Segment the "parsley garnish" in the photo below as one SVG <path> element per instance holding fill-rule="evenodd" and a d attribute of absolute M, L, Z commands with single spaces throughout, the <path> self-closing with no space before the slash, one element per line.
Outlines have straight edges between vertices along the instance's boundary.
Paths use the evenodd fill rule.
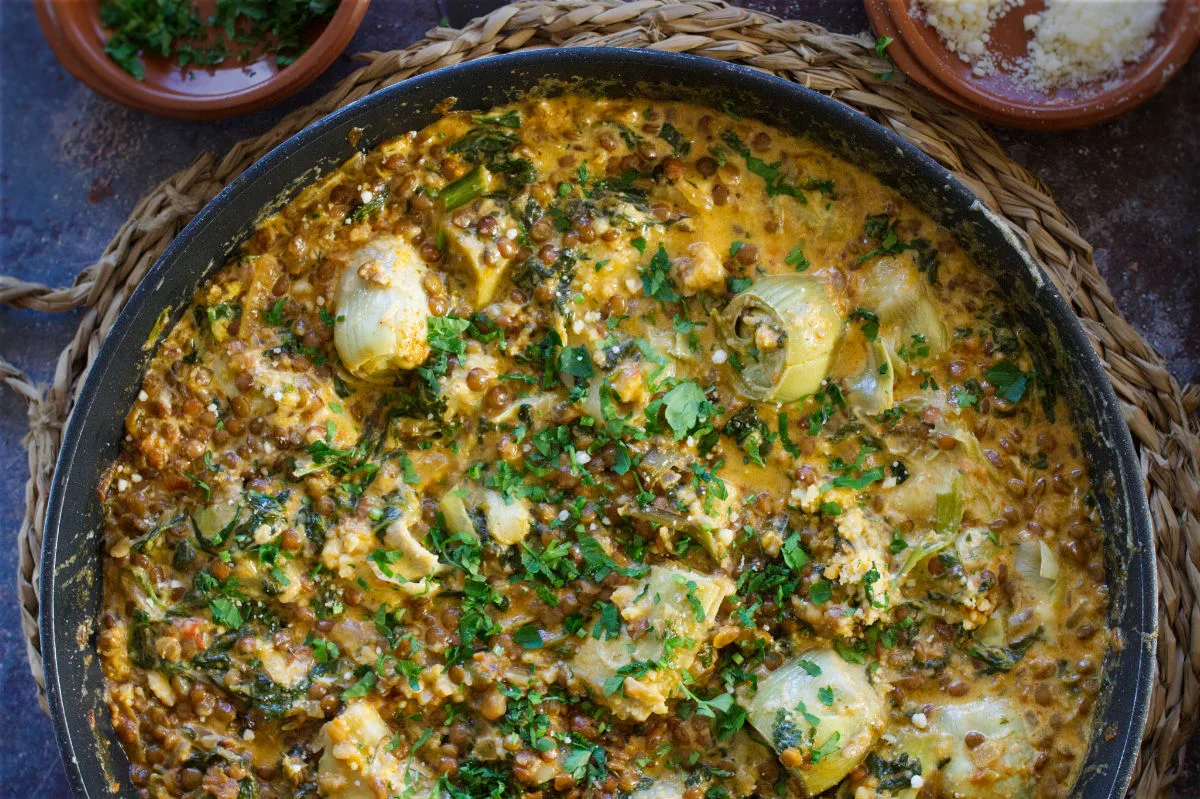
<path fill-rule="evenodd" d="M 991 366 L 984 374 L 985 379 L 996 388 L 996 395 L 1012 403 L 1018 402 L 1023 396 L 1027 387 L 1029 375 L 1021 371 L 1015 364 L 1007 360 L 1001 360 Z"/>
<path fill-rule="evenodd" d="M 430 345 L 435 349 L 461 357 L 465 354 L 465 342 L 462 336 L 471 324 L 469 320 L 448 316 L 443 317 L 431 316 L 427 318 L 427 338 Z"/>
<path fill-rule="evenodd" d="M 680 298 L 671 285 L 669 278 L 669 271 L 671 267 L 671 262 L 663 245 L 659 244 L 658 248 L 648 265 L 638 272 L 643 282 L 643 290 L 646 295 L 662 302 L 677 302 Z"/>
<path fill-rule="evenodd" d="M 870 341 L 877 341 L 879 337 L 880 322 L 877 314 L 867 309 L 860 307 L 856 307 L 849 316 L 849 320 L 858 320 L 862 322 L 861 329 L 864 336 Z"/>
<path fill-rule="evenodd" d="M 513 641 L 525 649 L 529 650 L 540 649 L 543 645 L 541 634 L 535 625 L 531 624 L 526 624 L 516 630 L 512 635 Z"/>
<path fill-rule="evenodd" d="M 235 631 L 243 625 L 243 618 L 238 607 L 232 599 L 224 597 L 219 597 L 209 601 L 209 606 L 214 623 Z"/>
<path fill-rule="evenodd" d="M 832 597 L 832 585 L 829 581 L 821 580 L 811 584 L 808 589 L 808 597 L 812 603 L 819 606 L 829 601 Z"/>
<path fill-rule="evenodd" d="M 803 252 L 803 241 L 794 247 L 785 258 L 785 263 L 790 266 L 794 267 L 796 272 L 802 272 L 807 270 L 810 265 L 810 263 Z"/>

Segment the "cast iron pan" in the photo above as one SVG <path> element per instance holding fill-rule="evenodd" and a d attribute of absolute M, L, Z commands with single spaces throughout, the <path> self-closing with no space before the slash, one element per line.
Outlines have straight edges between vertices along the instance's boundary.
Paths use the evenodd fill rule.
<path fill-rule="evenodd" d="M 1060 379 L 1083 438 L 1105 532 L 1105 552 L 1112 597 L 1109 620 L 1126 644 L 1105 658 L 1104 691 L 1088 756 L 1075 797 L 1122 797 L 1129 782 L 1149 704 L 1157 621 L 1153 535 L 1130 436 L 1101 364 L 1066 302 L 1010 234 L 1003 231 L 971 193 L 926 155 L 850 109 L 819 94 L 753 70 L 698 57 L 629 49 L 564 48 L 489 58 L 419 76 L 358 101 L 294 136 L 244 173 L 194 218 L 138 287 L 102 347 L 68 423 L 50 497 L 43 554 L 41 638 L 50 704 L 64 765 L 78 797 L 134 796 L 125 758 L 111 729 L 95 647 L 95 624 L 99 603 L 100 508 L 96 488 L 100 474 L 117 456 L 125 416 L 133 402 L 148 355 L 145 342 L 162 310 L 170 307 L 176 320 L 200 281 L 221 265 L 266 209 L 278 207 L 318 175 L 335 168 L 353 153 L 347 134 L 361 127 L 360 150 L 434 121 L 436 104 L 453 95 L 460 109 L 485 109 L 532 92 L 560 93 L 566 90 L 691 100 L 720 108 L 725 104 L 796 134 L 808 134 L 909 197 L 948 229 L 998 281 L 1039 344 L 1044 365 Z"/>

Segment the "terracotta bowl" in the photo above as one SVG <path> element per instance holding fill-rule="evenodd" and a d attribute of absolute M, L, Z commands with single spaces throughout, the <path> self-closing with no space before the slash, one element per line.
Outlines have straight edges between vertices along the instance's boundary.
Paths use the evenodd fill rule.
<path fill-rule="evenodd" d="M 309 33 L 309 47 L 289 66 L 277 67 L 269 55 L 244 63 L 231 58 L 216 68 L 192 67 L 185 70 L 165 58 L 144 57 L 145 77 L 139 81 L 122 69 L 104 53 L 105 33 L 99 22 L 100 0 L 35 0 L 35 8 L 44 36 L 60 63 L 76 78 L 101 95 L 133 108 L 164 116 L 199 120 L 228 118 L 271 106 L 309 84 L 331 64 L 354 36 L 370 0 L 341 0 L 333 16 L 324 25 L 316 25 Z M 200 7 L 202 18 L 211 13 L 212 2 L 201 2 Z"/>
<path fill-rule="evenodd" d="M 877 33 L 897 39 L 887 51 L 909 77 L 957 106 L 993 122 L 1030 129 L 1068 129 L 1094 124 L 1114 117 L 1144 102 L 1160 90 L 1184 65 L 1200 41 L 1200 0 L 1167 0 L 1151 50 L 1141 60 L 1125 66 L 1116 75 L 1105 80 L 1044 92 L 1016 79 L 1000 65 L 994 75 L 976 76 L 969 65 L 942 44 L 935 30 L 911 13 L 912 0 L 866 0 L 865 7 Z M 992 52 L 1011 59 L 1024 54 L 1029 35 L 1023 28 L 1023 15 L 1044 10 L 1043 0 L 1026 0 L 1026 4 L 998 20 L 990 32 Z"/>

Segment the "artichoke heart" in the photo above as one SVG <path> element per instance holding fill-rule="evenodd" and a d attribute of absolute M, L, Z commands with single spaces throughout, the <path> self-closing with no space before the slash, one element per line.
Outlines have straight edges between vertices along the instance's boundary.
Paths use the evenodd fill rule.
<path fill-rule="evenodd" d="M 930 357 L 936 357 L 949 346 L 949 334 L 929 285 L 909 258 L 886 258 L 880 258 L 864 274 L 859 285 L 859 304 L 873 311 L 878 315 L 883 339 L 893 351 L 913 343 L 914 339 L 928 346 Z"/>
<path fill-rule="evenodd" d="M 868 680 L 865 668 L 851 664 L 830 649 L 815 649 L 786 662 L 759 682 L 758 689 L 747 709 L 749 722 L 780 755 L 791 749 L 800 762 L 791 769 L 804 785 L 807 795 L 814 796 L 835 785 L 864 759 L 886 725 L 884 702 Z"/>
<path fill-rule="evenodd" d="M 430 352 L 427 336 L 428 298 L 422 284 L 426 269 L 419 255 L 406 240 L 390 236 L 377 239 L 357 250 L 351 257 L 338 285 L 335 309 L 339 317 L 335 330 L 335 346 L 346 369 L 355 376 L 373 382 L 388 382 L 388 374 L 398 369 L 412 369 L 424 362 Z"/>
<path fill-rule="evenodd" d="M 841 379 L 844 397 L 850 406 L 868 415 L 877 415 L 891 408 L 894 403 L 894 369 L 887 347 L 879 340 L 869 340 L 851 327 L 843 336 L 832 369 L 832 376 Z"/>
<path fill-rule="evenodd" d="M 735 297 L 722 314 L 721 322 L 731 361 L 736 356 L 742 368 L 735 373 L 739 390 L 749 399 L 789 402 L 815 392 L 826 377 L 842 327 L 842 320 L 819 280 L 801 275 L 779 275 L 759 280 Z"/>

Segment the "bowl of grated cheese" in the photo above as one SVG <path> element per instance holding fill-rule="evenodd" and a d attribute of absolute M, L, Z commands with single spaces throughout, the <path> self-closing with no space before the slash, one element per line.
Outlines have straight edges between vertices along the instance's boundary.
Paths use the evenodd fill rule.
<path fill-rule="evenodd" d="M 886 51 L 908 76 L 955 105 L 991 121 L 1013 126 L 1037 129 L 1068 129 L 1097 123 L 1116 116 L 1150 98 L 1168 82 L 1191 55 L 1200 40 L 1200 0 L 867 0 L 866 7 L 877 33 L 897 40 Z"/>

